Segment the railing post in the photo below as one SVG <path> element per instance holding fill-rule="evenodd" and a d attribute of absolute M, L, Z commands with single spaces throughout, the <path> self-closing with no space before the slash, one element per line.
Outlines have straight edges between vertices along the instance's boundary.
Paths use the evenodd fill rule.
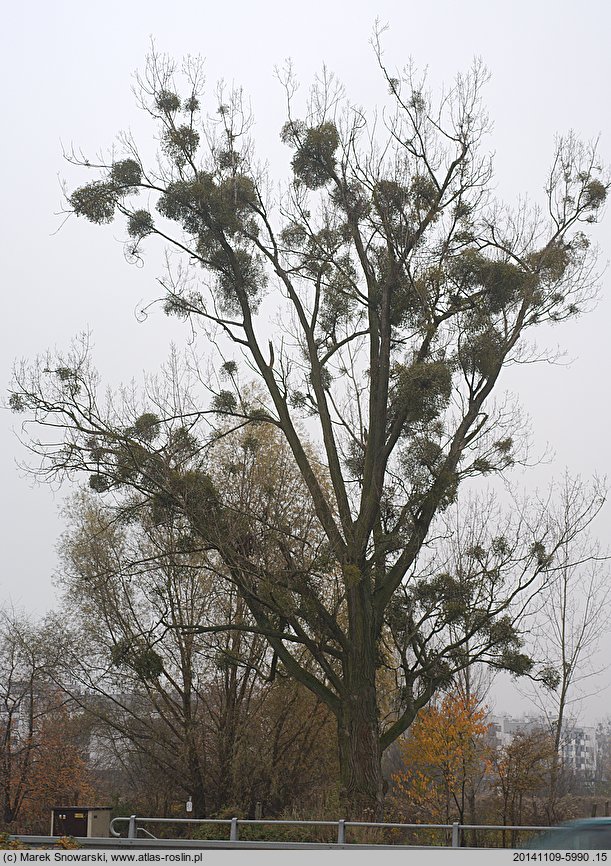
<path fill-rule="evenodd" d="M 137 839 L 136 815 L 131 815 L 129 819 L 128 829 L 128 833 L 127 838 L 132 839 Z"/>
<path fill-rule="evenodd" d="M 230 841 L 235 842 L 239 840 L 238 819 L 235 817 L 231 819 L 230 832 Z"/>
<path fill-rule="evenodd" d="M 338 822 L 338 826 L 337 845 L 345 844 L 345 819 L 340 819 Z"/>
<path fill-rule="evenodd" d="M 452 832 L 451 847 L 460 847 L 460 825 L 457 821 L 452 824 Z"/>

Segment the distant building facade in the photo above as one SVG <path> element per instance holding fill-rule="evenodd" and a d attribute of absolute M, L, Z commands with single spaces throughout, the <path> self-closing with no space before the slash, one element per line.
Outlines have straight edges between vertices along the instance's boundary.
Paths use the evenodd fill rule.
<path fill-rule="evenodd" d="M 560 748 L 560 756 L 564 767 L 587 783 L 603 779 L 608 771 L 602 765 L 602 757 L 609 752 L 609 732 L 600 727 L 574 725 L 565 732 Z M 527 716 L 519 717 L 491 714 L 489 718 L 490 727 L 489 738 L 496 749 L 508 746 L 518 732 L 529 734 L 546 728 L 546 723 L 541 717 Z"/>

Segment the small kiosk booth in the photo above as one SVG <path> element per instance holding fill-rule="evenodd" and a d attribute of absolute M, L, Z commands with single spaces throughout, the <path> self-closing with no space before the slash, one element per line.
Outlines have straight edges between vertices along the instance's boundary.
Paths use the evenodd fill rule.
<path fill-rule="evenodd" d="M 52 809 L 50 836 L 99 837 L 109 837 L 110 833 L 111 807 L 57 807 Z"/>

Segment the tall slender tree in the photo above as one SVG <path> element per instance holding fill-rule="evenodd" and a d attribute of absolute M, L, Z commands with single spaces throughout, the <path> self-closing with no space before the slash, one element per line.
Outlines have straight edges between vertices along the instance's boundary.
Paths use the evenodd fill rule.
<path fill-rule="evenodd" d="M 557 681 L 555 688 L 540 690 L 525 686 L 524 691 L 543 714 L 554 744 L 554 759 L 551 766 L 548 802 L 548 818 L 551 824 L 563 819 L 563 801 L 570 793 L 569 786 L 573 770 L 565 766 L 563 756 L 578 719 L 578 706 L 597 686 L 597 680 L 607 666 L 599 651 L 607 616 L 607 607 L 610 593 L 609 582 L 608 555 L 586 533 L 579 538 L 568 541 L 556 552 L 557 576 L 536 599 L 531 628 L 533 646 L 531 651 L 554 673 Z M 584 487 L 581 481 L 566 476 L 558 492 L 558 501 L 553 510 L 554 519 L 560 524 L 569 525 L 576 497 Z"/>

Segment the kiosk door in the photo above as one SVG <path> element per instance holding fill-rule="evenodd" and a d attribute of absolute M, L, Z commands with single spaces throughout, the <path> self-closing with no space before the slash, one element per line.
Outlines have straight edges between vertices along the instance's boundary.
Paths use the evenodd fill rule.
<path fill-rule="evenodd" d="M 57 809 L 53 810 L 53 826 L 52 835 L 57 836 L 65 836 L 86 837 L 88 816 L 86 810 L 66 808 L 68 809 Z"/>

